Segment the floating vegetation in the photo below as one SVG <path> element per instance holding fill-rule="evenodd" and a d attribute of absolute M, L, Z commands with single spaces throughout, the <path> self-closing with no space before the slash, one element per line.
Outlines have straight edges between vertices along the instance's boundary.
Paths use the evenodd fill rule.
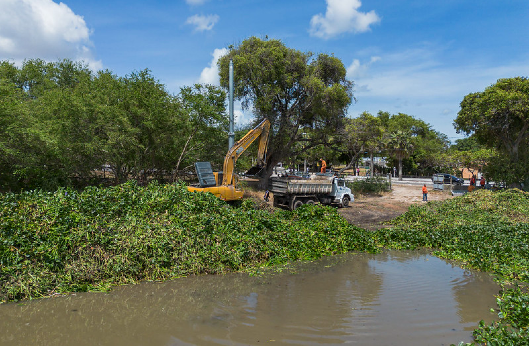
<path fill-rule="evenodd" d="M 106 290 L 111 286 L 150 280 L 165 280 L 188 275 L 239 271 L 254 267 L 281 264 L 297 260 L 309 260 L 354 250 L 377 251 L 361 229 L 350 226 L 333 208 L 307 207 L 294 212 L 280 211 L 274 213 L 256 209 L 251 201 L 245 201 L 238 207 L 233 207 L 210 194 L 188 192 L 184 185 L 152 185 L 141 187 L 131 182 L 118 186 L 109 188 L 90 187 L 81 192 L 64 188 L 53 193 L 37 191 L 0 195 L 0 301 L 4 302 L 16 300 L 37 298 L 74 291 Z"/>
<path fill-rule="evenodd" d="M 312 260 L 324 256 L 354 251 L 376 252 L 383 248 L 404 249 L 429 248 L 439 257 L 459 262 L 463 266 L 493 273 L 505 287 L 498 295 L 498 320 L 490 325 L 480 324 L 474 332 L 475 342 L 488 345 L 528 345 L 529 309 L 529 295 L 526 288 L 529 276 L 529 194 L 518 190 L 493 192 L 482 190 L 449 200 L 411 206 L 408 212 L 393 220 L 393 228 L 369 231 L 350 225 L 331 207 L 305 205 L 292 212 L 283 210 L 273 211 L 260 209 L 249 199 L 236 206 L 229 205 L 210 194 L 188 192 L 184 185 L 165 185 L 151 184 L 144 188 L 128 182 L 119 186 L 107 188 L 90 187 L 82 191 L 61 189 L 53 193 L 37 191 L 0 195 L 0 302 L 37 298 L 76 291 L 107 290 L 112 286 L 150 280 L 155 281 L 197 274 L 212 274 L 236 271 L 252 271 L 264 267 L 282 265 L 299 260 Z"/>

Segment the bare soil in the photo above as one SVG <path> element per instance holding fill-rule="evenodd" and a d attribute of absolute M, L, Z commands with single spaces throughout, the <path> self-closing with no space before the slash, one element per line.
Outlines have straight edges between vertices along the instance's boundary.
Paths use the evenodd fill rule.
<path fill-rule="evenodd" d="M 338 211 L 349 223 L 365 229 L 373 230 L 388 227 L 387 222 L 406 212 L 411 205 L 423 203 L 421 185 L 393 185 L 392 191 L 378 195 L 355 195 L 355 201 L 347 208 L 339 208 Z M 443 200 L 453 197 L 449 193 L 441 191 L 433 191 L 429 190 L 428 197 L 428 201 Z"/>
<path fill-rule="evenodd" d="M 355 195 L 355 201 L 345 208 L 338 208 L 338 212 L 350 223 L 364 229 L 373 230 L 390 227 L 387 222 L 406 212 L 411 205 L 425 203 L 422 200 L 422 185 L 401 185 L 393 184 L 392 191 L 381 194 Z M 246 191 L 246 197 L 254 198 L 259 203 L 262 208 L 273 210 L 272 201 L 273 195 L 268 203 L 263 201 L 264 191 Z M 451 194 L 441 191 L 433 191 L 430 186 L 428 197 L 428 201 L 443 200 L 453 198 Z"/>

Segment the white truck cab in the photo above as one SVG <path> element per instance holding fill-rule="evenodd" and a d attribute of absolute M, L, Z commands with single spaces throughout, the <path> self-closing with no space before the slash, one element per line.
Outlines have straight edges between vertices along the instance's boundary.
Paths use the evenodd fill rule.
<path fill-rule="evenodd" d="M 349 203 L 354 201 L 354 196 L 350 188 L 346 186 L 344 178 L 334 178 L 333 183 L 332 190 L 330 194 L 334 199 L 332 203 L 336 203 L 343 207 L 348 207 Z"/>

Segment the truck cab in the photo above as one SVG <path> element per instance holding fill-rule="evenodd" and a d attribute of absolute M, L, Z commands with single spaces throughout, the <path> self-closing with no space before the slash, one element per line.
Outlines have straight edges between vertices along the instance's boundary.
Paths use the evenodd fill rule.
<path fill-rule="evenodd" d="M 333 183 L 332 190 L 329 196 L 331 196 L 335 199 L 330 203 L 336 203 L 343 207 L 348 207 L 349 203 L 354 201 L 354 196 L 350 188 L 346 186 L 344 178 L 334 178 Z"/>

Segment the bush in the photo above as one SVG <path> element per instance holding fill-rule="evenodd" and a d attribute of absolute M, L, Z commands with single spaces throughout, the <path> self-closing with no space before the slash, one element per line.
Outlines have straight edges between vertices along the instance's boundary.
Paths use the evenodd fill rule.
<path fill-rule="evenodd" d="M 377 194 L 390 191 L 390 187 L 389 183 L 386 178 L 380 177 L 372 177 L 374 178 L 369 178 L 356 180 L 352 182 L 347 182 L 347 186 L 351 189 L 353 193 L 364 194 L 373 193 Z"/>

